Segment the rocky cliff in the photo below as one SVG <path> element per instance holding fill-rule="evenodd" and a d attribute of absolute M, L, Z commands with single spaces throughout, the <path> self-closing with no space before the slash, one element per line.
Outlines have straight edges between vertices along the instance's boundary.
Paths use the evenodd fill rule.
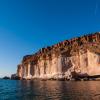
<path fill-rule="evenodd" d="M 81 37 L 74 38 L 70 40 L 66 40 L 50 47 L 40 49 L 38 52 L 32 55 L 28 55 L 23 57 L 22 63 L 18 65 L 17 72 L 17 76 L 21 78 L 28 79 L 40 78 L 43 79 L 71 79 L 75 76 L 77 75 L 80 76 L 89 76 L 100 75 L 100 34 L 99 32 L 95 32 L 97 33 L 85 35 Z"/>

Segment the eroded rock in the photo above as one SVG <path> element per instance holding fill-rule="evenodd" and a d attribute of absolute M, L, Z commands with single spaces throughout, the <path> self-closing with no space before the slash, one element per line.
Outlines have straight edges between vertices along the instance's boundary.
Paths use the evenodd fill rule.
<path fill-rule="evenodd" d="M 95 32 L 97 33 L 81 36 L 83 37 L 74 38 L 70 40 L 66 40 L 50 47 L 40 49 L 38 52 L 33 55 L 28 55 L 24 57 L 21 64 L 19 65 L 18 66 L 17 72 L 17 76 L 21 78 L 22 79 L 34 79 L 38 78 L 43 79 L 66 79 L 70 80 L 73 78 L 78 76 L 78 77 L 82 76 L 81 77 L 85 75 L 85 77 L 89 76 L 100 75 L 100 34 L 99 32 Z M 73 73 L 75 74 L 72 74 Z"/>

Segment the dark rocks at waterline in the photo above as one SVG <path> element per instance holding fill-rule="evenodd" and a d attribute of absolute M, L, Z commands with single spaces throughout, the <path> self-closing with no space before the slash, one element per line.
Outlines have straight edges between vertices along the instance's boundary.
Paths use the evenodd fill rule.
<path fill-rule="evenodd" d="M 93 81 L 98 80 L 99 82 L 100 78 L 100 75 L 95 75 L 91 76 L 84 74 L 86 75 L 84 75 L 80 76 L 82 75 L 77 75 L 72 78 L 76 81 Z"/>
<path fill-rule="evenodd" d="M 7 80 L 11 78 L 7 76 L 6 76 L 1 79 L 6 79 Z"/>
<path fill-rule="evenodd" d="M 15 74 L 12 74 L 11 76 L 11 80 L 20 80 L 22 79 Z"/>
<path fill-rule="evenodd" d="M 27 79 L 19 77 L 15 74 L 13 74 L 11 75 L 11 80 L 38 80 L 45 81 L 49 80 L 62 81 L 90 81 L 94 80 L 92 81 L 97 80 L 99 81 L 100 79 L 100 75 L 96 75 L 90 76 L 87 74 L 82 74 L 80 75 L 74 72 L 70 73 L 72 74 L 72 78 L 68 79 L 69 78 L 32 78 L 34 79 L 30 78 L 32 79 Z M 4 77 L 4 79 L 10 79 L 9 77 Z"/>

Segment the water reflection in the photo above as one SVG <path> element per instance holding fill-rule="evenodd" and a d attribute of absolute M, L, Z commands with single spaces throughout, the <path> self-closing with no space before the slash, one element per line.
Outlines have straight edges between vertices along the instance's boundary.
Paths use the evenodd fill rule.
<path fill-rule="evenodd" d="M 0 80 L 0 100 L 100 100 L 100 81 L 83 81 L 85 82 L 80 81 L 74 82 L 76 81 L 68 81 L 70 82 L 62 81 L 41 81 L 37 80 L 31 81 L 29 80 L 25 81 L 27 80 L 19 81 L 14 81 L 8 80 L 10 81 L 3 81 L 1 82 Z"/>
<path fill-rule="evenodd" d="M 20 94 L 22 95 L 23 93 L 23 99 L 26 100 L 67 100 L 65 99 L 70 100 L 96 100 L 96 97 L 99 100 L 98 98 L 99 98 L 100 91 L 100 87 L 98 83 L 99 82 L 100 84 L 99 80 L 97 83 L 97 81 L 91 82 L 93 81 L 80 82 L 76 82 L 72 81 L 74 82 L 57 81 L 31 81 L 27 80 L 29 81 L 21 81 L 21 89 Z"/>

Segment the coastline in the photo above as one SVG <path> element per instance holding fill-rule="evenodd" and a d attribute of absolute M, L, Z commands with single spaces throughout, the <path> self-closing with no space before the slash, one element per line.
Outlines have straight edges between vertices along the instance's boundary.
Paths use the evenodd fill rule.
<path fill-rule="evenodd" d="M 19 79 L 40 79 L 44 80 L 48 79 L 55 80 L 99 80 L 100 70 L 99 65 L 100 67 L 100 32 L 96 32 L 96 33 L 86 35 L 79 37 L 73 38 L 69 40 L 66 40 L 57 44 L 50 46 L 41 49 L 37 52 L 35 54 L 29 55 L 24 56 L 21 62 L 22 63 L 18 65 L 17 69 L 17 73 L 12 75 L 12 79 L 15 77 Z"/>

